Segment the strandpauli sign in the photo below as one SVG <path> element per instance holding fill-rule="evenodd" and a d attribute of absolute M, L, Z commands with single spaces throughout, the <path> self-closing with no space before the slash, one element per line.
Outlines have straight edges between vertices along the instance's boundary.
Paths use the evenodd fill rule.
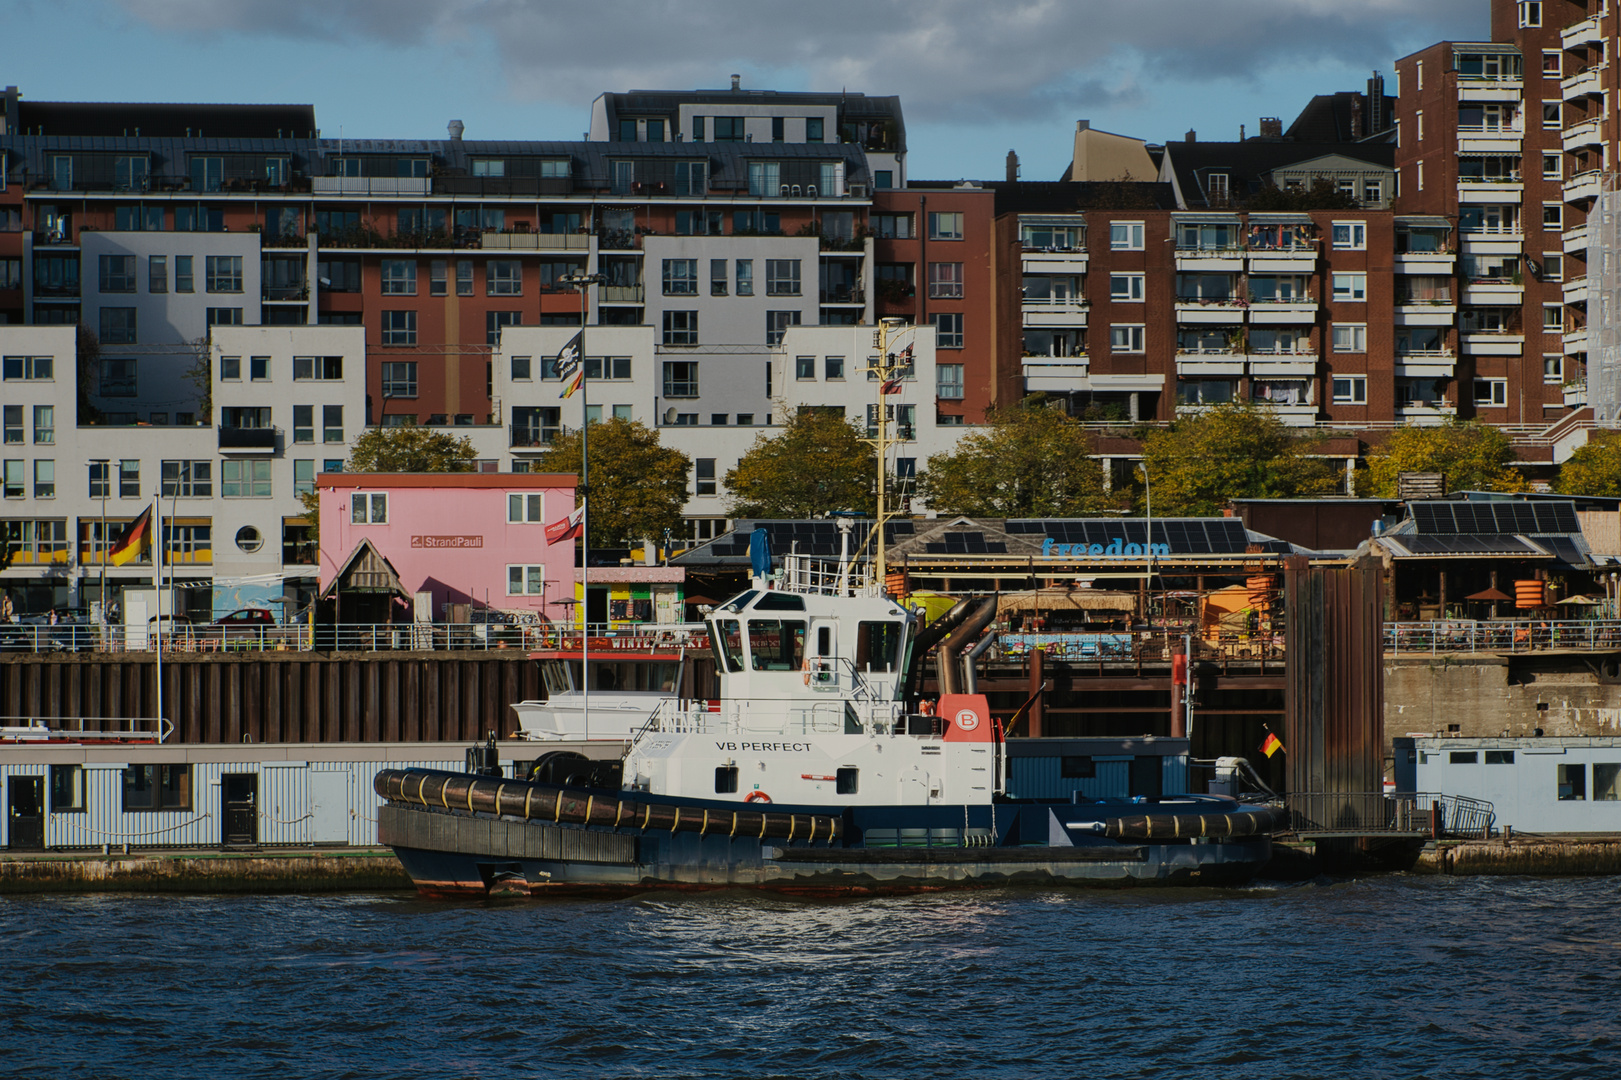
<path fill-rule="evenodd" d="M 1153 543 L 1147 551 L 1144 545 L 1133 542 L 1128 543 L 1121 537 L 1112 538 L 1107 545 L 1096 543 L 1054 543 L 1051 537 L 1044 537 L 1041 552 L 1043 556 L 1064 557 L 1141 558 L 1151 556 L 1170 556 L 1170 545 L 1162 543 Z"/>

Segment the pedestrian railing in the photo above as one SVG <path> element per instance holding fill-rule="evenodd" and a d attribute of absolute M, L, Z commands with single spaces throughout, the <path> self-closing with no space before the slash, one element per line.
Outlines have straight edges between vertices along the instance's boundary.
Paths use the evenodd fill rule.
<path fill-rule="evenodd" d="M 1393 655 L 1459 653 L 1521 653 L 1539 650 L 1609 651 L 1621 649 L 1621 620 L 1506 619 L 1502 620 L 1439 620 L 1386 623 L 1384 629 L 1384 651 Z"/>
<path fill-rule="evenodd" d="M 1291 831 L 1305 837 L 1401 835 L 1439 838 L 1445 836 L 1489 836 L 1496 817 L 1492 803 L 1460 796 L 1431 793 L 1351 793 L 1291 792 L 1283 797 Z"/>

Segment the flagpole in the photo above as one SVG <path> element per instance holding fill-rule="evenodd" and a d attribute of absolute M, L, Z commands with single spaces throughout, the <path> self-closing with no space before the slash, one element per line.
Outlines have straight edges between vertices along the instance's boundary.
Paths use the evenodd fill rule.
<path fill-rule="evenodd" d="M 153 545 L 154 557 L 154 596 L 158 614 L 156 626 L 156 726 L 159 743 L 163 737 L 163 671 L 162 667 L 163 639 L 161 604 L 163 593 L 162 577 L 163 555 L 163 522 L 161 510 L 161 488 L 154 500 L 154 520 L 156 528 L 156 537 Z"/>
<path fill-rule="evenodd" d="M 588 442 L 588 377 L 585 342 L 585 331 L 588 318 L 588 291 L 590 286 L 605 280 L 602 274 L 574 273 L 561 278 L 561 282 L 576 289 L 580 297 L 581 323 L 577 339 L 582 415 L 581 429 L 582 459 L 581 480 L 578 486 L 581 515 L 581 666 L 582 718 L 585 739 L 590 740 L 589 685 L 589 618 L 588 589 L 589 569 L 589 500 L 590 496 Z"/>

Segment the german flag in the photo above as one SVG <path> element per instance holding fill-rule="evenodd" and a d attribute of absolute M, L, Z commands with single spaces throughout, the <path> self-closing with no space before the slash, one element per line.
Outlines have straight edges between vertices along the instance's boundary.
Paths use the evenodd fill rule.
<path fill-rule="evenodd" d="M 1268 730 L 1265 739 L 1261 745 L 1260 749 L 1268 758 L 1272 757 L 1277 751 L 1284 749 L 1283 745 L 1276 735 Z"/>
<path fill-rule="evenodd" d="M 150 504 L 144 511 L 125 528 L 109 550 L 108 559 L 113 565 L 122 566 L 137 559 L 151 546 L 152 534 L 152 508 Z"/>

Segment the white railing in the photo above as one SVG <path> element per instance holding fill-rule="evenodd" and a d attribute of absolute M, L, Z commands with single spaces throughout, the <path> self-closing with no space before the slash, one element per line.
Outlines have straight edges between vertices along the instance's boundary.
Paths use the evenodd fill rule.
<path fill-rule="evenodd" d="M 1505 619 L 1483 620 L 1453 619 L 1387 623 L 1384 628 L 1384 649 L 1393 655 L 1436 655 L 1446 653 L 1519 653 L 1554 650 L 1609 651 L 1621 648 L 1621 619 L 1572 620 L 1568 619 Z"/>
<path fill-rule="evenodd" d="M 492 620 L 466 623 L 316 624 L 291 624 L 256 627 L 229 627 L 212 625 L 164 627 L 161 642 L 165 653 L 296 651 L 400 651 L 534 649 L 579 650 L 583 629 L 554 623 L 502 618 L 498 613 Z M 0 654 L 16 653 L 152 651 L 159 645 L 156 630 L 121 626 L 0 624 Z M 644 624 L 613 622 L 584 628 L 592 651 L 651 651 L 683 646 L 707 648 L 707 633 L 702 623 Z"/>

